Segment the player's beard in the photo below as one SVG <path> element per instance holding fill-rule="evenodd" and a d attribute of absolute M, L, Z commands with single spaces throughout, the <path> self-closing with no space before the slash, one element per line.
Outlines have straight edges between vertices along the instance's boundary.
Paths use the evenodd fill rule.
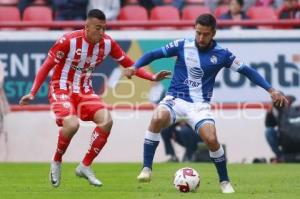
<path fill-rule="evenodd" d="M 199 50 L 200 48 L 201 51 L 205 51 L 210 48 L 212 44 L 212 39 L 207 45 L 203 46 L 203 44 L 201 47 L 197 41 L 196 44 Z"/>

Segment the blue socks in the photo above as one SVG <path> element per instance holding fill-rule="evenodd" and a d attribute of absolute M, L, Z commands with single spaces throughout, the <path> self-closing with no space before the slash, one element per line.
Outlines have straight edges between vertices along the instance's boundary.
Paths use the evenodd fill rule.
<path fill-rule="evenodd" d="M 155 153 L 157 147 L 159 143 L 160 137 L 160 133 L 153 133 L 149 131 L 146 131 L 144 143 L 144 158 L 143 167 L 147 167 L 152 169 L 152 166 Z"/>
<path fill-rule="evenodd" d="M 224 151 L 222 146 L 220 144 L 220 148 L 216 151 L 215 152 L 209 151 L 209 154 L 216 167 L 220 182 L 225 181 L 229 181 L 229 179 L 227 171 L 226 160 Z"/>

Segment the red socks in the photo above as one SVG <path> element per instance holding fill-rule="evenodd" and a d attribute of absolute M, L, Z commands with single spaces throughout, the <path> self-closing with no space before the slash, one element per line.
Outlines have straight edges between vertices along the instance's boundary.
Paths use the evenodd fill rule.
<path fill-rule="evenodd" d="M 106 132 L 98 127 L 97 126 L 92 134 L 91 140 L 90 147 L 84 158 L 82 162 L 85 166 L 90 166 L 95 157 L 97 156 L 107 142 L 107 139 L 110 133 L 108 132 Z"/>
<path fill-rule="evenodd" d="M 56 152 L 53 159 L 55 161 L 60 162 L 62 161 L 62 157 L 66 150 L 69 145 L 69 144 L 71 140 L 71 138 L 65 138 L 60 129 L 59 133 L 57 147 Z"/>

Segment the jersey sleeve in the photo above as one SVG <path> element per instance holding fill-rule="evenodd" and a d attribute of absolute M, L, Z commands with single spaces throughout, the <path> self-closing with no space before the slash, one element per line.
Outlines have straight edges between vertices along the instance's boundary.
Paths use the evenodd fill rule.
<path fill-rule="evenodd" d="M 134 64 L 133 60 L 129 57 L 126 54 L 118 44 L 118 43 L 113 40 L 111 40 L 112 44 L 112 48 L 110 54 L 110 55 L 124 67 L 127 68 L 133 66 Z M 141 68 L 136 71 L 136 76 L 137 76 L 144 79 L 150 80 L 152 81 L 154 77 L 154 74 L 151 73 L 146 71 L 145 69 Z"/>
<path fill-rule="evenodd" d="M 48 56 L 43 63 L 38 72 L 33 83 L 30 93 L 33 96 L 35 96 L 41 86 L 46 79 L 51 69 L 56 65 L 55 60 L 55 59 L 49 56 Z"/>
<path fill-rule="evenodd" d="M 51 47 L 48 53 L 49 58 L 51 58 L 56 62 L 54 63 L 59 63 L 65 60 L 67 55 L 68 55 L 70 46 L 70 40 L 65 36 L 63 36 L 57 40 L 55 44 Z"/>
<path fill-rule="evenodd" d="M 169 43 L 163 47 L 162 48 L 163 54 L 164 52 L 165 57 L 170 57 L 177 56 L 179 49 L 183 43 L 184 40 L 180 39 L 181 40 L 175 40 Z"/>
<path fill-rule="evenodd" d="M 66 57 L 69 51 L 69 40 L 64 36 L 60 37 L 50 49 L 47 57 L 40 68 L 36 76 L 32 87 L 30 92 L 34 97 L 38 91 L 40 87 L 47 77 L 51 69 L 57 64 L 63 61 Z"/>
<path fill-rule="evenodd" d="M 267 90 L 271 88 L 271 85 L 254 69 L 246 65 L 239 59 L 233 54 L 230 51 L 226 50 L 226 54 L 225 67 L 227 67 L 246 76 L 247 78 L 255 84 Z"/>
<path fill-rule="evenodd" d="M 115 60 L 120 63 L 123 67 L 129 67 L 133 65 L 134 63 L 132 59 L 128 57 L 121 47 L 120 47 L 118 43 L 112 39 L 111 40 L 111 47 L 110 56 Z"/>
<path fill-rule="evenodd" d="M 225 67 L 228 68 L 229 68 L 235 71 L 239 71 L 244 65 L 244 63 L 231 52 L 230 51 L 226 49 L 225 52 Z"/>

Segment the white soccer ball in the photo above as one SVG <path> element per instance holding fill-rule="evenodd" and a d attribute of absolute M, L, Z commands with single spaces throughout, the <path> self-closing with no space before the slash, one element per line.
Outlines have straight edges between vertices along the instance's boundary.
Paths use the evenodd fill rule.
<path fill-rule="evenodd" d="M 184 168 L 182 168 L 177 171 L 176 172 L 174 177 L 174 181 L 173 181 L 175 188 L 181 192 L 191 192 L 189 191 L 196 192 L 200 185 L 200 177 L 197 171 L 192 168 L 186 167 Z"/>

